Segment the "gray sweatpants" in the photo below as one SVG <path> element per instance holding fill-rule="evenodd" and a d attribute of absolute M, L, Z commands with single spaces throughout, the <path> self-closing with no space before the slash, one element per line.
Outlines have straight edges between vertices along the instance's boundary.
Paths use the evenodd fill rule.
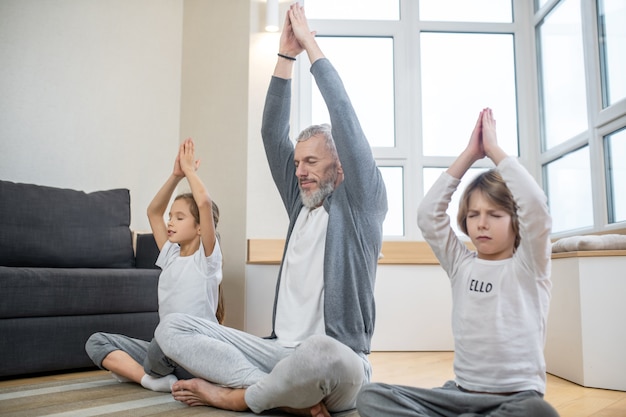
<path fill-rule="evenodd" d="M 165 354 L 193 374 L 210 382 L 233 388 L 246 388 L 245 402 L 255 414 L 274 408 L 287 407 L 298 409 L 310 407 L 322 401 L 330 412 L 337 412 L 352 409 L 356 406 L 356 396 L 363 385 L 370 380 L 371 368 L 366 356 L 358 354 L 333 338 L 323 335 L 312 336 L 295 348 L 285 348 L 273 340 L 262 338 L 189 315 L 174 313 L 166 316 L 156 329 L 155 338 Z"/>
<path fill-rule="evenodd" d="M 358 396 L 357 403 L 358 412 L 361 417 L 378 417 L 387 416 L 402 417 L 406 416 L 417 417 L 425 416 L 434 417 L 476 417 L 480 416 L 505 417 L 558 417 L 556 410 L 544 400 L 542 395 L 535 391 L 524 391 L 514 394 L 506 395 L 471 393 L 460 389 L 454 381 L 447 381 L 443 387 L 431 389 L 376 383 L 365 385 Z"/>
<path fill-rule="evenodd" d="M 163 353 L 154 339 L 150 342 L 133 338 L 124 335 L 99 332 L 90 336 L 85 345 L 85 350 L 95 365 L 102 369 L 105 369 L 102 365 L 103 360 L 112 352 L 116 350 L 120 350 L 126 353 L 137 362 L 143 366 L 146 374 L 157 377 L 163 377 L 172 373 L 180 379 L 192 378 L 192 375 L 167 358 Z"/>

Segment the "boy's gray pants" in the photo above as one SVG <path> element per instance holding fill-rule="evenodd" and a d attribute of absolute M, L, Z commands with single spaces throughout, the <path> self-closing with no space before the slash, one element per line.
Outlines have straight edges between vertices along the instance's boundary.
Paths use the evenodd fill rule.
<path fill-rule="evenodd" d="M 335 339 L 325 335 L 311 336 L 294 349 L 282 346 L 274 340 L 262 338 L 199 318 L 184 314 L 173 313 L 166 316 L 156 329 L 155 338 L 165 354 L 194 375 L 213 383 L 232 388 L 246 388 L 245 401 L 249 408 L 256 413 L 275 408 L 286 407 L 297 409 L 305 409 L 323 401 L 330 413 L 353 409 L 356 404 L 356 397 L 361 387 L 370 380 L 371 368 L 366 356 L 355 352 Z"/>
<path fill-rule="evenodd" d="M 509 395 L 488 394 L 467 392 L 458 387 L 454 381 L 447 381 L 443 387 L 431 389 L 386 384 L 374 383 L 364 386 L 358 396 L 357 407 L 360 417 L 380 417 L 384 416 L 403 417 L 407 416 L 416 417 L 426 416 L 433 417 L 476 417 L 480 416 L 505 417 L 559 417 L 555 409 L 544 400 L 542 395 L 535 391 L 524 391 Z"/>

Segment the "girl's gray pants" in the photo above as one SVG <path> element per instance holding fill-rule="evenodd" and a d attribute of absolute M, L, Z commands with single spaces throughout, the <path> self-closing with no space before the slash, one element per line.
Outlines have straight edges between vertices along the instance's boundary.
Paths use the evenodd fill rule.
<path fill-rule="evenodd" d="M 163 377 L 172 373 L 180 379 L 187 379 L 192 377 L 192 375 L 167 358 L 163 353 L 154 339 L 150 342 L 129 337 L 124 335 L 98 332 L 92 335 L 87 341 L 85 346 L 85 350 L 96 366 L 104 370 L 102 363 L 106 356 L 116 350 L 120 350 L 126 353 L 138 363 L 143 366 L 146 374 L 157 377 Z"/>

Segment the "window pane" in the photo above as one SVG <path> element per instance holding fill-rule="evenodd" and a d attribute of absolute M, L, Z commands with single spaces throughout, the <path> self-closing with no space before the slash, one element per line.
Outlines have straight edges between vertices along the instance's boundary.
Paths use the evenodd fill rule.
<path fill-rule="evenodd" d="M 626 97 L 626 2 L 623 0 L 598 0 L 599 23 L 598 25 L 600 33 L 599 38 L 600 44 L 604 106 L 606 107 Z"/>
<path fill-rule="evenodd" d="M 587 129 L 587 121 L 583 46 L 581 28 L 580 5 L 578 0 L 565 0 L 548 16 L 540 27 L 538 36 L 539 40 L 541 69 L 539 75 L 542 87 L 541 96 L 543 104 L 542 119 L 542 128 L 545 149 L 549 149 L 571 138 Z"/>
<path fill-rule="evenodd" d="M 608 190 L 607 191 L 609 207 L 609 222 L 612 223 L 626 221 L 626 193 L 623 191 L 626 190 L 626 164 L 623 162 L 626 161 L 626 129 L 621 130 L 606 137 L 606 143 L 607 179 Z"/>
<path fill-rule="evenodd" d="M 343 0 L 339 1 L 335 0 L 305 0 L 304 4 L 307 17 L 311 19 L 331 19 L 354 20 L 399 20 L 399 0 Z"/>
<path fill-rule="evenodd" d="M 590 163 L 589 151 L 588 147 L 583 147 L 545 166 L 546 172 L 550 210 L 553 221 L 552 232 L 560 232 L 589 226 L 593 226 L 593 216 Z"/>
<path fill-rule="evenodd" d="M 512 22 L 512 13 L 511 0 L 419 0 L 419 11 L 421 20 L 438 21 L 490 22 Z"/>
<path fill-rule="evenodd" d="M 456 234 L 460 236 L 466 236 L 459 228 L 457 224 L 457 217 L 459 205 L 459 202 L 464 191 L 468 184 L 478 175 L 487 170 L 486 169 L 480 168 L 470 168 L 461 180 L 459 186 L 452 196 L 452 199 L 448 208 L 447 213 L 451 220 L 450 221 L 452 227 Z M 424 191 L 427 192 L 443 172 L 447 170 L 447 168 L 425 168 L 423 171 Z"/>
<path fill-rule="evenodd" d="M 498 138 L 501 146 L 509 155 L 518 155 L 515 75 L 513 45 L 513 36 L 506 34 L 421 33 L 421 69 L 422 109 L 423 151 L 426 156 L 457 156 L 466 146 L 480 110 L 490 106 L 494 111 L 498 126 Z"/>
<path fill-rule="evenodd" d="M 319 37 L 318 42 L 321 48 L 340 74 L 346 89 L 357 114 L 362 127 L 372 147 L 393 147 L 395 143 L 394 106 L 393 38 L 360 38 L 338 37 Z M 327 108 L 317 87 L 312 86 L 312 124 L 330 123 Z M 377 57 L 374 61 L 371 56 Z"/>
<path fill-rule="evenodd" d="M 384 181 L 385 182 L 388 201 L 388 211 L 383 226 L 383 232 L 384 236 L 404 236 L 404 215 L 403 184 L 403 167 L 379 167 Z"/>

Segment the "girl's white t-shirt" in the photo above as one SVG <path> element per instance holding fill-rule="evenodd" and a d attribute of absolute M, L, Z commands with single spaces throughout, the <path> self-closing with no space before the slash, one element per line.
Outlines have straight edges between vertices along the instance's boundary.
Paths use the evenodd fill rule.
<path fill-rule="evenodd" d="M 216 240 L 213 252 L 208 258 L 204 254 L 204 249 L 201 242 L 199 250 L 190 256 L 180 256 L 180 246 L 169 241 L 165 243 L 155 263 L 162 269 L 159 279 L 158 288 L 159 316 L 161 320 L 169 313 L 185 313 L 217 322 L 215 314 L 217 309 L 219 293 L 218 287 L 222 280 L 222 255 L 218 239 Z"/>

